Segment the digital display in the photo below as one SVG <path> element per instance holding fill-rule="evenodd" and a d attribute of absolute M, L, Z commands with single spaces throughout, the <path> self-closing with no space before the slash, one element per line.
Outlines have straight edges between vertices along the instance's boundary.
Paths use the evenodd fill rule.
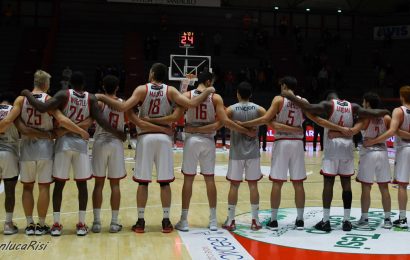
<path fill-rule="evenodd" d="M 194 46 L 195 40 L 195 36 L 194 32 L 189 32 L 185 31 L 180 33 L 179 42 L 179 46 L 182 48 L 186 48 L 188 47 L 193 48 Z"/>

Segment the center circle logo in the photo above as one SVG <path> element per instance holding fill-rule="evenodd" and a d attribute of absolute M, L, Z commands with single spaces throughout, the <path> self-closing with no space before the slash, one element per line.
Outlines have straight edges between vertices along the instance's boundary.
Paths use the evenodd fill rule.
<path fill-rule="evenodd" d="M 322 207 L 306 207 L 304 216 L 305 226 L 305 230 L 301 231 L 295 229 L 294 225 L 297 215 L 296 208 L 287 208 L 279 209 L 278 215 L 279 231 L 272 231 L 265 228 L 258 231 L 251 231 L 250 226 L 252 217 L 250 213 L 241 214 L 235 217 L 237 228 L 234 233 L 245 238 L 275 245 L 294 248 L 343 253 L 370 254 L 410 254 L 410 230 L 398 228 L 386 229 L 382 228 L 384 221 L 384 213 L 382 209 L 369 209 L 369 228 L 354 228 L 349 232 L 342 231 L 342 225 L 344 210 L 342 207 L 332 207 L 330 220 L 332 228 L 332 232 L 328 233 L 314 229 L 313 226 L 322 219 Z M 261 223 L 265 226 L 269 222 L 271 214 L 271 210 L 261 210 L 259 213 Z M 360 218 L 361 210 L 357 208 L 351 209 L 351 222 L 357 221 Z M 392 220 L 397 218 L 399 214 L 391 212 Z"/>

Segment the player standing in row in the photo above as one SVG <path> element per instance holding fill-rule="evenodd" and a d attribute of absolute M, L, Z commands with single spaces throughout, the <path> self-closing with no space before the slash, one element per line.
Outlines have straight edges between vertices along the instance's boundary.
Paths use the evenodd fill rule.
<path fill-rule="evenodd" d="M 25 97 L 20 96 L 15 100 L 12 112 L 8 116 L 12 122 L 20 116 L 26 126 L 38 130 L 43 131 L 42 136 L 35 136 L 35 138 L 24 135 L 22 137 L 20 160 L 20 169 L 21 181 L 23 184 L 23 192 L 22 199 L 24 211 L 26 216 L 27 224 L 25 231 L 27 235 L 40 235 L 48 233 L 50 228 L 45 224 L 45 220 L 49 204 L 49 193 L 50 185 L 53 181 L 52 175 L 53 169 L 54 143 L 48 132 L 53 131 L 54 127 L 53 118 L 63 127 L 88 139 L 89 136 L 87 132 L 76 125 L 66 117 L 57 109 L 53 110 L 48 113 L 41 113 L 32 106 Z M 44 102 L 50 97 L 46 94 L 50 86 L 50 80 L 51 76 L 45 71 L 39 70 L 34 73 L 34 88 L 32 92 L 35 98 L 41 102 Z M 39 186 L 39 194 L 37 206 L 39 221 L 35 226 L 33 216 L 34 201 L 33 191 L 36 180 Z"/>
<path fill-rule="evenodd" d="M 399 187 L 398 192 L 399 214 L 399 218 L 393 222 L 393 226 L 404 228 L 408 227 L 407 223 L 406 212 L 408 198 L 407 191 L 407 187 L 409 183 L 410 175 L 410 166 L 409 162 L 410 154 L 410 86 L 404 86 L 400 88 L 400 98 L 402 106 L 394 109 L 389 129 L 387 131 L 373 139 L 369 139 L 364 142 L 365 147 L 371 147 L 377 144 L 385 142 L 389 138 L 396 134 L 396 140 L 395 142 L 396 152 L 394 174 L 394 178 L 393 182 L 398 184 Z"/>
<path fill-rule="evenodd" d="M 186 125 L 185 129 L 186 135 L 183 153 L 183 161 L 181 170 L 184 175 L 184 182 L 182 192 L 182 207 L 180 220 L 176 225 L 176 229 L 183 231 L 189 231 L 188 218 L 188 214 L 190 202 L 192 195 L 193 184 L 197 171 L 198 161 L 200 166 L 200 174 L 204 176 L 210 210 L 209 227 L 211 231 L 217 231 L 217 218 L 216 214 L 217 198 L 217 194 L 214 177 L 215 169 L 216 150 L 214 139 L 215 131 L 223 125 L 241 132 L 248 135 L 249 131 L 245 128 L 240 126 L 229 119 L 225 113 L 225 108 L 221 96 L 217 94 L 212 94 L 196 108 L 189 108 L 186 112 L 185 117 Z M 214 77 L 212 73 L 205 71 L 198 74 L 197 88 L 188 92 L 183 93 L 186 97 L 192 99 L 200 95 L 213 85 Z M 167 117 L 157 118 L 149 121 L 155 123 L 163 124 L 175 121 L 184 114 L 185 108 L 178 107 L 173 114 Z"/>
<path fill-rule="evenodd" d="M 171 194 L 170 183 L 174 181 L 173 157 L 172 148 L 172 140 L 168 134 L 162 132 L 148 131 L 142 129 L 138 129 L 138 140 L 136 152 L 136 162 L 135 173 L 133 179 L 139 183 L 137 194 L 138 219 L 136 224 L 132 228 L 134 232 L 143 233 L 145 229 L 144 213 L 148 197 L 148 185 L 152 180 L 152 167 L 155 162 L 157 175 L 157 182 L 160 183 L 161 191 L 161 200 L 163 209 L 162 232 L 167 233 L 172 232 L 173 227 L 169 219 L 170 206 L 171 202 Z M 120 102 L 103 95 L 98 96 L 101 101 L 118 111 L 129 111 L 139 104 L 139 117 L 142 118 L 146 117 L 150 118 L 163 117 L 172 114 L 172 102 L 186 108 L 199 106 L 198 105 L 207 98 L 209 94 L 215 91 L 214 88 L 207 88 L 204 92 L 194 99 L 189 99 L 183 95 L 175 88 L 164 84 L 167 77 L 167 68 L 164 64 L 156 63 L 151 67 L 149 75 L 149 83 L 137 87 L 130 98 L 124 102 Z"/>
<path fill-rule="evenodd" d="M 277 123 L 284 124 L 275 132 L 275 141 L 272 147 L 271 172 L 268 178 L 272 181 L 271 202 L 271 219 L 267 226 L 270 230 L 278 230 L 278 224 L 277 217 L 281 199 L 281 192 L 283 183 L 287 181 L 287 175 L 288 171 L 295 191 L 295 200 L 297 211 L 297 218 L 294 225 L 298 229 L 304 229 L 304 216 L 305 194 L 303 182 L 306 178 L 306 173 L 304 157 L 302 124 L 304 119 L 302 110 L 290 100 L 281 96 L 276 96 L 273 100 L 271 106 L 265 115 L 259 118 L 241 124 L 247 127 L 268 124 L 273 120 Z M 282 91 L 285 90 L 293 94 L 293 92 L 297 86 L 297 80 L 293 77 L 287 76 L 279 80 L 279 85 Z M 317 117 L 307 114 L 307 116 L 318 124 L 332 128 L 336 130 L 344 130 L 343 128 Z M 297 96 L 297 99 L 303 99 Z"/>
<path fill-rule="evenodd" d="M 85 218 L 88 199 L 87 181 L 92 177 L 88 152 L 88 142 L 75 133 L 67 133 L 57 139 L 55 147 L 55 155 L 53 171 L 53 176 L 55 181 L 55 185 L 53 193 L 53 211 L 54 223 L 51 229 L 51 235 L 56 236 L 61 235 L 62 229 L 60 222 L 60 213 L 62 198 L 62 194 L 66 181 L 69 180 L 69 174 L 71 166 L 73 167 L 74 177 L 79 193 L 79 221 L 76 226 L 77 230 L 77 235 L 82 236 L 88 234 L 88 228 L 85 223 Z M 48 99 L 44 102 L 38 100 L 27 90 L 23 90 L 22 94 L 26 96 L 31 105 L 37 110 L 42 113 L 59 109 L 73 122 L 77 125 L 85 121 L 89 117 L 93 118 L 105 129 L 115 135 L 122 139 L 123 133 L 119 132 L 110 125 L 108 121 L 104 120 L 101 115 L 98 106 L 97 100 L 94 95 L 90 94 L 84 90 L 85 81 L 84 76 L 81 72 L 74 72 L 70 80 L 71 85 L 73 89 L 59 91 L 54 97 Z"/>
<path fill-rule="evenodd" d="M 315 225 L 316 229 L 327 232 L 331 232 L 330 220 L 330 208 L 333 197 L 333 188 L 336 176 L 340 176 L 343 191 L 342 195 L 344 210 L 344 215 L 342 229 L 349 232 L 352 228 L 350 220 L 350 216 L 352 200 L 351 177 L 354 173 L 353 142 L 351 135 L 353 131 L 345 137 L 341 137 L 330 139 L 328 136 L 329 128 L 325 126 L 324 140 L 325 146 L 321 172 L 324 177 L 324 187 L 322 196 L 323 202 L 323 219 Z M 284 96 L 302 109 L 303 111 L 317 115 L 327 114 L 330 122 L 343 127 L 358 129 L 360 130 L 362 126 L 361 123 L 354 125 L 353 120 L 355 116 L 360 117 L 381 117 L 390 112 L 382 109 L 372 110 L 363 109 L 359 105 L 351 103 L 345 100 L 340 100 L 335 92 L 331 91 L 327 96 L 327 100 L 317 104 L 311 104 L 297 97 L 287 89 L 282 89 L 282 95 Z"/>
<path fill-rule="evenodd" d="M 390 168 L 387 147 L 384 141 L 383 141 L 368 147 L 364 147 L 360 150 L 359 171 L 356 180 L 361 183 L 362 190 L 361 197 L 361 218 L 352 226 L 363 228 L 369 228 L 368 211 L 370 207 L 371 199 L 370 197 L 372 185 L 375 181 L 378 184 L 381 195 L 385 218 L 383 227 L 388 229 L 392 227 L 392 223 L 390 218 L 391 210 L 391 200 L 388 185 L 391 181 Z M 364 140 L 376 138 L 386 132 L 390 124 L 391 118 L 388 114 L 383 117 L 368 119 L 363 120 L 362 135 Z M 366 109 L 378 109 L 381 105 L 380 97 L 374 93 L 369 92 L 363 95 L 363 102 L 362 106 Z"/>

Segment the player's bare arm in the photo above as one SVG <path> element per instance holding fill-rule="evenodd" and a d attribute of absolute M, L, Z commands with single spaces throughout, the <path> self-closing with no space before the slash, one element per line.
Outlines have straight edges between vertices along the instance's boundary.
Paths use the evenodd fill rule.
<path fill-rule="evenodd" d="M 177 104 L 185 108 L 194 108 L 198 106 L 211 94 L 215 92 L 215 90 L 213 87 L 209 87 L 204 90 L 201 94 L 191 99 L 187 97 L 187 96 L 180 93 L 177 89 L 173 87 L 169 87 L 168 92 L 168 94 L 171 100 Z"/>
<path fill-rule="evenodd" d="M 353 113 L 357 115 L 360 118 L 367 118 L 382 117 L 385 115 L 391 114 L 390 113 L 390 111 L 386 109 L 365 109 L 360 106 L 360 105 L 353 103 L 352 102 L 352 107 Z"/>
<path fill-rule="evenodd" d="M 330 139 L 331 138 L 345 137 L 347 136 L 351 137 L 351 136 L 355 135 L 365 128 L 366 124 L 366 120 L 365 119 L 361 119 L 355 123 L 353 127 L 349 129 L 351 131 L 351 135 L 347 135 L 341 132 L 342 131 L 333 130 L 329 131 L 328 135 Z"/>
<path fill-rule="evenodd" d="M 173 113 L 167 116 L 155 118 L 145 117 L 142 119 L 144 120 L 154 124 L 161 125 L 165 125 L 178 121 L 184 114 L 185 110 L 186 109 L 180 106 L 178 106 L 174 109 Z"/>
<path fill-rule="evenodd" d="M 190 133 L 196 133 L 207 134 L 211 134 L 218 130 L 223 126 L 222 122 L 218 121 L 215 122 L 204 126 L 196 127 L 192 127 L 188 125 L 185 126 L 185 132 Z"/>
<path fill-rule="evenodd" d="M 90 128 L 94 121 L 90 116 L 76 125 L 86 131 Z M 64 135 L 65 135 L 70 132 L 70 131 L 62 127 L 61 127 L 54 129 L 54 131 L 55 134 L 58 138 Z"/>
<path fill-rule="evenodd" d="M 24 97 L 19 96 L 14 102 L 13 107 L 10 112 L 4 119 L 0 121 L 0 133 L 4 133 L 16 120 L 19 116 L 20 116 L 24 99 Z"/>
<path fill-rule="evenodd" d="M 103 94 L 97 94 L 95 95 L 98 100 L 106 104 L 113 109 L 120 112 L 125 112 L 131 109 L 137 105 L 138 103 L 142 102 L 146 95 L 146 86 L 144 85 L 139 85 L 134 91 L 131 97 L 126 100 L 126 101 L 122 102 L 118 100 L 114 99 Z"/>
<path fill-rule="evenodd" d="M 379 136 L 373 139 L 369 139 L 364 141 L 364 146 L 368 147 L 378 143 L 382 143 L 389 138 L 395 135 L 397 132 L 402 122 L 403 115 L 403 111 L 399 108 L 395 108 L 393 111 L 392 117 L 389 128 L 386 132 Z"/>
<path fill-rule="evenodd" d="M 43 113 L 63 107 L 61 106 L 67 102 L 67 91 L 63 90 L 58 91 L 55 96 L 51 97 L 44 102 L 37 100 L 29 90 L 22 90 L 21 95 L 25 96 L 31 105 L 37 110 L 42 113 Z"/>
<path fill-rule="evenodd" d="M 70 119 L 63 115 L 63 114 L 60 110 L 56 109 L 57 110 L 52 110 L 50 113 L 57 121 L 61 127 L 63 127 L 69 131 L 80 135 L 83 139 L 88 140 L 89 138 L 89 133 L 78 125 L 74 124 Z"/>
<path fill-rule="evenodd" d="M 270 108 L 260 117 L 256 119 L 241 123 L 242 126 L 247 127 L 252 127 L 260 125 L 269 124 L 276 116 L 279 113 L 280 107 L 283 101 L 283 97 L 279 96 L 276 96 L 272 101 Z"/>
<path fill-rule="evenodd" d="M 329 113 L 332 109 L 332 103 L 329 101 L 323 101 L 317 104 L 312 104 L 306 101 L 295 96 L 291 91 L 287 90 L 282 90 L 281 94 L 282 96 L 287 98 L 302 109 L 302 111 L 312 113 L 310 114 L 319 115 Z"/>
<path fill-rule="evenodd" d="M 324 128 L 327 128 L 333 131 L 337 131 L 341 133 L 345 136 L 352 136 L 354 135 L 352 130 L 346 127 L 341 126 L 333 123 L 328 120 L 324 119 L 320 117 L 307 112 L 305 114 L 307 117 L 318 125 Z"/>
<path fill-rule="evenodd" d="M 271 122 L 267 124 L 277 131 L 293 133 L 303 134 L 303 128 L 301 127 L 297 127 L 291 126 L 274 121 L 271 121 Z"/>
<path fill-rule="evenodd" d="M 145 121 L 138 117 L 138 115 L 132 110 L 130 110 L 126 112 L 126 114 L 129 120 L 137 126 L 145 131 L 154 132 L 160 132 L 164 133 L 168 135 L 172 135 L 172 129 L 169 127 L 165 127 L 156 125 L 149 122 Z"/>
<path fill-rule="evenodd" d="M 105 130 L 111 133 L 116 136 L 121 140 L 125 140 L 126 137 L 124 133 L 116 130 L 111 125 L 107 120 L 105 120 L 98 106 L 98 102 L 96 97 L 92 94 L 89 94 L 90 102 L 90 114 L 93 119 L 95 119 L 98 124 Z"/>

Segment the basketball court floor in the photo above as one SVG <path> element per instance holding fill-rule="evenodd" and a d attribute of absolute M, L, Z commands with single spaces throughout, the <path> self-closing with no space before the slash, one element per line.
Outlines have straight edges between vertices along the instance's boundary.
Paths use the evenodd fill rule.
<path fill-rule="evenodd" d="M 290 182 L 283 184 L 281 209 L 279 213 L 279 231 L 270 231 L 264 228 L 257 232 L 250 231 L 250 208 L 248 187 L 245 182 L 241 185 L 236 213 L 237 229 L 233 234 L 221 229 L 213 233 L 207 230 L 209 212 L 205 184 L 202 177 L 198 175 L 195 181 L 189 215 L 190 231 L 185 233 L 175 231 L 170 234 L 161 233 L 162 210 L 159 193 L 159 186 L 155 182 L 149 186 L 149 198 L 145 214 L 146 224 L 146 234 L 135 234 L 130 229 L 137 219 L 136 198 L 137 184 L 131 180 L 134 163 L 134 150 L 125 149 L 128 177 L 121 182 L 122 196 L 120 215 L 123 231 L 112 235 L 108 231 L 111 214 L 109 204 L 109 183 L 104 186 L 104 200 L 102 208 L 103 233 L 95 234 L 91 232 L 86 237 L 76 237 L 75 232 L 75 225 L 78 219 L 77 189 L 73 181 L 68 182 L 64 191 L 63 198 L 61 222 L 64 227 L 62 237 L 52 237 L 48 235 L 37 237 L 24 235 L 26 223 L 21 203 L 22 185 L 18 184 L 16 191 L 16 203 L 14 219 L 19 229 L 19 234 L 11 236 L 0 235 L 0 259 L 171 259 L 319 259 L 324 256 L 328 259 L 402 259 L 410 258 L 410 233 L 405 230 L 392 229 L 386 230 L 382 229 L 383 217 L 380 194 L 376 185 L 372 190 L 372 202 L 369 214 L 370 228 L 366 230 L 353 229 L 350 233 L 341 231 L 341 222 L 343 215 L 340 181 L 335 182 L 333 206 L 331 212 L 332 232 L 327 234 L 315 230 L 311 227 L 322 218 L 321 204 L 322 178 L 319 172 L 321 162 L 322 152 L 313 152 L 311 144 L 308 144 L 308 150 L 305 154 L 308 177 L 305 183 L 306 194 L 305 231 L 294 231 L 293 226 L 296 216 L 293 188 Z M 229 190 L 229 183 L 224 176 L 227 170 L 228 152 L 218 148 L 216 166 L 218 198 L 217 214 L 220 227 L 227 215 L 227 194 Z M 260 197 L 260 218 L 263 223 L 267 222 L 270 216 L 270 195 L 271 183 L 267 177 L 270 166 L 270 143 L 266 152 L 262 152 L 261 164 L 264 177 L 259 183 Z M 172 197 L 171 220 L 174 226 L 179 219 L 181 211 L 181 194 L 183 179 L 180 169 L 182 158 L 182 149 L 174 150 L 176 180 L 172 185 Z M 352 221 L 360 217 L 360 183 L 352 181 L 353 197 Z M 93 219 L 91 196 L 94 183 L 92 179 L 88 182 L 89 192 L 89 201 L 87 215 L 87 224 L 91 227 Z M 397 218 L 397 189 L 391 186 L 393 220 Z M 52 208 L 50 204 L 47 222 L 52 225 Z M 5 220 L 4 210 L 0 210 L 0 219 Z M 0 196 L 2 206 L 4 199 L 4 191 Z M 354 153 L 357 167 L 358 152 Z M 389 156 L 394 159 L 394 150 Z"/>

